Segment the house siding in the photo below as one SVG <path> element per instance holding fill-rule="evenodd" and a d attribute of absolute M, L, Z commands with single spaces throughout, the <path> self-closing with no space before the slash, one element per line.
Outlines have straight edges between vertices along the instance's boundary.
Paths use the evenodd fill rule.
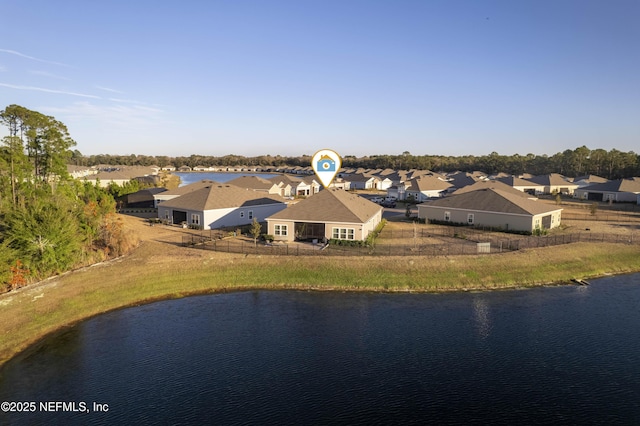
<path fill-rule="evenodd" d="M 536 226 L 536 219 L 541 227 L 543 222 L 542 217 L 551 216 L 549 229 L 559 226 L 561 219 L 561 211 L 557 211 L 536 215 L 522 215 L 508 214 L 496 212 L 476 211 L 468 209 L 457 209 L 431 206 L 427 205 L 418 205 L 418 217 L 422 219 L 442 221 L 445 220 L 445 212 L 449 212 L 450 222 L 455 223 L 468 223 L 468 214 L 474 214 L 473 226 L 484 226 L 505 229 L 503 230 L 532 232 Z"/>
<path fill-rule="evenodd" d="M 261 222 L 265 222 L 265 218 L 286 208 L 286 204 L 272 204 L 243 207 L 224 208 L 212 210 L 204 211 L 193 210 L 189 209 L 165 207 L 161 203 L 158 207 L 158 217 L 161 219 L 169 218 L 172 222 L 174 215 L 174 211 L 187 212 L 187 224 L 192 224 L 192 215 L 200 215 L 200 225 L 205 229 L 216 229 L 225 227 L 242 226 L 248 225 L 252 223 L 254 218 Z"/>
<path fill-rule="evenodd" d="M 368 236 L 376 227 L 382 219 L 382 209 L 379 212 L 370 218 L 367 222 L 363 223 L 328 222 L 312 222 L 288 220 L 278 220 L 274 219 L 268 220 L 268 234 L 274 236 L 274 240 L 279 241 L 293 242 L 295 239 L 294 231 L 295 227 L 295 223 L 325 223 L 325 233 L 324 237 L 328 240 L 332 238 L 332 232 L 333 228 L 343 228 L 354 229 L 354 240 L 365 240 Z M 276 225 L 286 225 L 288 231 L 286 236 L 276 235 L 275 230 Z"/>

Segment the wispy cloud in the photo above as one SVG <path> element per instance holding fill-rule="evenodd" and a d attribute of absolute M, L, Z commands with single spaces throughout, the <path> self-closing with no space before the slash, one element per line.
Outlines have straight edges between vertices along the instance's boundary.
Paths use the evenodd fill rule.
<path fill-rule="evenodd" d="M 29 70 L 28 72 L 33 75 L 43 76 L 46 77 L 56 79 L 69 81 L 70 79 L 69 78 L 50 73 L 46 71 L 34 70 Z"/>
<path fill-rule="evenodd" d="M 46 63 L 60 66 L 69 67 L 70 65 L 58 62 L 46 60 L 27 55 L 13 50 L 5 49 L 0 49 L 0 52 L 9 54 L 21 57 L 27 59 L 44 63 Z"/>
<path fill-rule="evenodd" d="M 63 115 L 71 119 L 86 122 L 90 122 L 103 125 L 110 130 L 129 130 L 155 124 L 162 119 L 163 111 L 142 106 L 111 105 L 107 106 L 103 105 L 98 105 L 89 101 L 79 101 L 65 107 L 51 107 L 46 110 L 57 115 Z"/>
<path fill-rule="evenodd" d="M 19 90 L 37 91 L 41 92 L 66 95 L 73 96 L 96 99 L 103 99 L 98 96 L 80 93 L 68 91 L 52 89 L 30 86 L 13 85 L 13 84 L 0 83 L 0 87 L 4 87 Z"/>
<path fill-rule="evenodd" d="M 102 86 L 95 86 L 97 89 L 113 93 L 124 94 L 124 92 L 114 89 Z"/>

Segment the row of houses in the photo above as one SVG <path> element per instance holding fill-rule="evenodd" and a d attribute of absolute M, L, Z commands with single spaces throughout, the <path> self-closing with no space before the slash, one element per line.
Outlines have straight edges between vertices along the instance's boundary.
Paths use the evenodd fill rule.
<path fill-rule="evenodd" d="M 174 224 L 184 224 L 205 229 L 213 229 L 248 225 L 255 219 L 267 225 L 267 232 L 277 240 L 286 241 L 314 239 L 320 240 L 331 239 L 364 240 L 380 221 L 382 216 L 382 207 L 348 191 L 362 182 L 360 189 L 368 189 L 365 184 L 372 178 L 382 181 L 366 172 L 343 169 L 336 185 L 323 191 L 314 176 L 280 174 L 268 179 L 255 176 L 243 176 L 223 184 L 205 180 L 170 191 L 163 191 L 156 188 L 147 191 L 158 211 L 158 217 Z M 572 180 L 556 174 L 533 177 L 496 176 L 488 177 L 480 173 L 457 173 L 444 175 L 426 171 L 386 173 L 385 177 L 391 184 L 386 190 L 388 195 L 401 199 L 411 199 L 417 202 L 429 201 L 418 205 L 418 217 L 430 221 L 491 227 L 511 231 L 533 232 L 537 229 L 551 229 L 560 225 L 562 209 L 536 201 L 539 194 L 561 193 L 589 200 L 608 201 L 640 201 L 640 179 L 636 178 L 613 181 L 591 176 Z"/>
<path fill-rule="evenodd" d="M 382 220 L 382 207 L 355 193 L 338 188 L 323 189 L 310 197 L 293 201 L 283 197 L 275 189 L 283 187 L 276 185 L 261 191 L 237 185 L 249 181 L 242 179 L 223 184 L 212 181 L 204 180 L 170 191 L 160 192 L 153 195 L 157 205 L 159 218 L 173 224 L 181 224 L 206 229 L 237 227 L 249 225 L 254 219 L 267 225 L 267 232 L 278 241 L 343 239 L 348 240 L 364 240 Z M 560 225 L 562 209 L 537 202 L 535 197 L 496 181 L 480 181 L 446 197 L 418 205 L 418 214 L 420 218 L 433 221 L 489 226 L 510 231 L 532 232 L 536 229 L 546 228 L 550 229 Z"/>
<path fill-rule="evenodd" d="M 504 183 L 514 188 L 534 195 L 559 193 L 586 200 L 622 202 L 637 202 L 640 191 L 640 178 L 629 178 L 610 181 L 604 178 L 592 175 L 570 178 L 557 173 L 535 176 L 529 175 L 513 176 L 502 174 L 488 176 L 481 172 L 458 172 L 446 174 L 438 173 L 427 170 L 410 170 L 342 168 L 332 186 L 348 190 L 381 190 L 387 192 L 387 196 L 402 200 L 410 200 L 419 202 L 442 197 L 459 189 L 480 181 L 496 181 Z M 221 167 L 199 167 L 191 168 L 184 166 L 181 170 L 218 171 L 276 172 L 279 189 L 270 189 L 271 193 L 280 193 L 283 197 L 296 196 L 309 196 L 319 192 L 320 186 L 311 167 L 261 167 L 257 166 Z M 114 183 L 121 185 L 134 178 L 153 184 L 158 180 L 157 174 L 161 168 L 154 166 L 105 166 L 87 168 L 69 166 L 71 175 L 104 186 Z M 257 189 L 261 185 L 265 188 L 274 184 L 273 179 L 247 178 L 255 181 L 246 183 L 238 182 L 239 186 Z"/>

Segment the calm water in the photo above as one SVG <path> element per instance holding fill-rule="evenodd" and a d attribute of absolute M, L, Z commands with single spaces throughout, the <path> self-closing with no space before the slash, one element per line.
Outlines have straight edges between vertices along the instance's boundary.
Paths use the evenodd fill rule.
<path fill-rule="evenodd" d="M 0 373 L 0 401 L 34 401 L 97 402 L 109 405 L 108 413 L 0 413 L 0 424 L 483 424 L 640 424 L 640 274 L 594 280 L 589 287 L 570 286 L 514 291 L 436 295 L 407 295 L 289 292 L 248 292 L 185 298 L 117 311 L 87 321 L 45 342 L 36 349 L 10 362 Z"/>
<path fill-rule="evenodd" d="M 278 174 L 268 173 L 254 173 L 248 172 L 244 173 L 240 172 L 199 172 L 181 173 L 177 172 L 172 174 L 180 177 L 181 181 L 180 186 L 182 186 L 200 181 L 201 180 L 213 180 L 220 183 L 224 183 L 242 176 L 256 176 L 268 179 L 275 177 Z"/>

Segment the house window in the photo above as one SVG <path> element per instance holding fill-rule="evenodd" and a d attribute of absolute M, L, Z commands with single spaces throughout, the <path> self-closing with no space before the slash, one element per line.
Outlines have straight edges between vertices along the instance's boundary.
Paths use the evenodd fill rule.
<path fill-rule="evenodd" d="M 200 215 L 196 214 L 192 214 L 191 217 L 191 223 L 195 225 L 199 225 L 200 223 Z"/>
<path fill-rule="evenodd" d="M 355 230 L 352 228 L 332 228 L 332 238 L 335 239 L 351 240 L 355 240 Z"/>
<path fill-rule="evenodd" d="M 169 218 L 170 220 L 170 212 L 169 210 L 165 210 L 165 213 L 164 218 L 168 220 Z"/>
<path fill-rule="evenodd" d="M 444 221 L 448 221 L 447 222 L 451 220 L 451 213 L 449 211 L 445 211 L 444 214 Z"/>
<path fill-rule="evenodd" d="M 288 234 L 288 225 L 280 225 L 276 224 L 275 226 L 274 224 L 274 234 L 277 236 L 287 236 Z"/>
<path fill-rule="evenodd" d="M 253 218 L 253 212 L 254 211 L 250 210 L 248 212 L 248 219 L 252 220 Z"/>
<path fill-rule="evenodd" d="M 245 214 L 245 213 L 244 211 L 240 211 L 240 218 L 244 218 Z"/>
<path fill-rule="evenodd" d="M 474 223 L 474 214 L 469 213 L 467 217 L 467 221 L 469 225 L 473 225 Z"/>

